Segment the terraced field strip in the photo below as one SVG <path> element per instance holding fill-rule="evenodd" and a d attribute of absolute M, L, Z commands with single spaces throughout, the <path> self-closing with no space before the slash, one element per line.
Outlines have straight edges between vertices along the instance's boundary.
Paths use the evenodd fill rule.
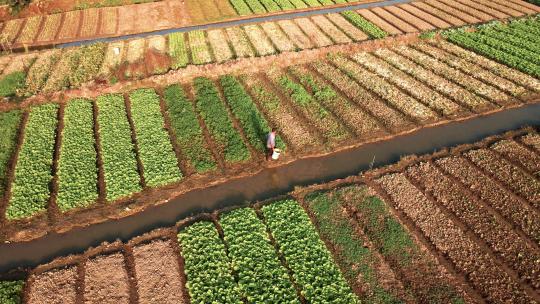
<path fill-rule="evenodd" d="M 476 289 L 489 301 L 497 302 L 512 301 L 533 301 L 538 296 L 526 285 L 522 284 L 504 264 L 489 251 L 482 242 L 478 242 L 478 239 L 471 236 L 471 232 L 467 232 L 443 209 L 435 203 L 430 195 L 426 195 L 409 181 L 403 173 L 395 173 L 382 176 L 374 180 L 377 192 L 394 208 L 400 209 L 406 217 L 413 221 L 422 232 L 437 249 L 444 253 L 460 272 L 464 273 Z"/>
<path fill-rule="evenodd" d="M 471 238 L 475 239 L 484 246 L 505 263 L 508 272 L 512 273 L 515 277 L 528 282 L 539 282 L 537 266 L 535 262 L 539 257 L 538 247 L 529 243 L 518 234 L 509 223 L 500 219 L 488 208 L 468 197 L 452 180 L 447 178 L 432 165 L 428 163 L 421 163 L 407 169 L 406 173 L 409 179 L 426 194 L 431 194 L 435 202 L 445 212 L 460 226 L 470 228 L 474 234 Z M 538 287 L 533 284 L 531 289 Z M 517 271 L 515 275 L 513 270 Z"/>

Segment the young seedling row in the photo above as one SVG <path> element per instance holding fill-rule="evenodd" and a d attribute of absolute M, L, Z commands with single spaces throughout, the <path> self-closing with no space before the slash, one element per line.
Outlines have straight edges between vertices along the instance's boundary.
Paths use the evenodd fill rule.
<path fill-rule="evenodd" d="M 537 98 L 540 84 L 537 79 L 444 41 L 429 41 L 366 53 L 347 55 L 332 54 L 326 59 L 307 64 L 282 68 L 273 67 L 264 73 L 234 76 L 226 75 L 213 79 L 200 77 L 189 83 L 154 89 L 140 89 L 123 94 L 108 94 L 100 96 L 95 100 L 79 99 L 60 104 L 55 103 L 35 106 L 24 111 L 24 125 L 20 123 L 20 111 L 5 112 L 6 132 L 14 134 L 6 139 L 6 153 L 2 160 L 3 186 L 10 191 L 3 191 L 4 225 L 17 225 L 17 220 L 48 214 L 48 219 L 69 218 L 71 212 L 125 201 L 151 188 L 173 185 L 180 187 L 187 180 L 195 181 L 210 174 L 232 176 L 247 168 L 260 166 L 265 154 L 265 138 L 271 127 L 278 130 L 277 147 L 282 149 L 287 160 L 359 144 L 428 125 L 459 119 L 523 104 Z M 503 182 L 517 182 L 515 173 Z M 482 70 L 480 76 L 467 71 Z M 538 198 L 527 197 L 538 205 Z"/>
<path fill-rule="evenodd" d="M 471 145 L 466 145 L 424 156 L 405 159 L 394 165 L 365 172 L 361 176 L 296 190 L 288 196 L 237 208 L 222 210 L 181 221 L 175 227 L 156 230 L 125 243 L 117 242 L 89 249 L 82 255 L 61 258 L 30 271 L 26 279 L 0 281 L 0 298 L 9 303 L 78 302 L 82 300 L 114 301 L 124 303 L 154 301 L 183 303 L 216 301 L 222 303 L 263 302 L 298 303 L 417 302 L 512 302 L 521 303 L 538 301 L 538 258 L 539 212 L 535 201 L 540 193 L 540 182 L 534 171 L 538 169 L 540 136 L 535 130 L 529 129 L 492 137 Z M 531 212 L 507 212 L 526 208 Z M 521 179 L 518 184 L 508 178 Z"/>

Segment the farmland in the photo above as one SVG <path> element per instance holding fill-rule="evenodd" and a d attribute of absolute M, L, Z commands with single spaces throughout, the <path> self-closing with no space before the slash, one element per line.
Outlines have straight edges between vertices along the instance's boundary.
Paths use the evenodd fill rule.
<path fill-rule="evenodd" d="M 0 119 L 0 303 L 344 303 L 540 303 L 540 38 L 540 6 L 521 0 L 417 0 L 407 1 L 289 0 L 168 0 L 110 7 L 86 7 L 49 13 L 52 4 L 42 4 L 43 15 L 24 9 L 21 17 L 7 17 L 0 24 Z M 275 130 L 275 150 L 269 147 L 269 131 Z"/>
<path fill-rule="evenodd" d="M 433 34 L 436 30 L 443 30 L 442 35 L 452 42 L 492 59 L 535 76 L 537 47 L 528 31 L 534 33 L 538 31 L 538 18 L 527 18 L 509 22 L 495 21 L 477 26 L 475 24 L 509 17 L 503 7 L 494 8 L 484 4 L 476 4 L 474 12 L 489 11 L 493 17 L 485 17 L 481 19 L 462 13 L 460 19 L 469 21 L 457 23 L 443 12 L 455 10 L 450 4 L 437 2 L 428 6 L 434 10 L 428 10 L 424 2 L 382 8 L 347 10 L 342 12 L 258 23 L 241 26 L 233 26 L 217 29 L 188 31 L 108 43 L 100 43 L 54 51 L 55 57 L 50 50 L 13 57 L 20 59 L 30 55 L 25 64 L 10 64 L 3 70 L 3 78 L 13 72 L 22 72 L 27 74 L 25 85 L 17 91 L 17 95 L 26 97 L 42 93 L 52 93 L 59 90 L 72 89 L 105 81 L 113 83 L 119 80 L 139 79 L 172 71 L 187 68 L 192 65 L 205 65 L 215 63 L 233 62 L 238 59 L 248 57 L 263 57 L 331 46 L 344 46 L 372 40 L 413 35 Z M 153 67 L 145 58 L 149 52 L 156 52 L 165 57 L 159 67 Z M 534 14 L 535 10 L 524 6 L 512 16 L 524 16 Z M 522 50 L 518 44 L 521 38 L 532 39 Z M 84 20 L 98 18 L 88 11 Z M 57 21 L 43 21 L 44 25 L 56 26 Z M 60 76 L 67 73 L 74 74 L 68 80 Z M 39 35 L 52 36 L 44 28 Z M 90 25 L 81 24 L 81 32 Z M 71 22 L 66 15 L 64 22 Z M 444 30 L 457 25 L 461 27 Z M 160 41 L 157 47 L 155 41 Z"/>
<path fill-rule="evenodd" d="M 217 175 L 231 176 L 257 169 L 264 158 L 265 137 L 270 128 L 278 129 L 278 147 L 285 150 L 284 162 L 364 143 L 423 127 L 526 104 L 538 96 L 540 82 L 534 77 L 443 40 L 428 40 L 367 52 L 355 52 L 348 54 L 330 54 L 325 58 L 306 64 L 271 68 L 263 73 L 245 74 L 223 74 L 217 78 L 197 77 L 188 82 L 162 87 L 143 88 L 127 92 L 101 95 L 94 99 L 77 100 L 31 107 L 26 110 L 30 119 L 18 132 L 22 141 L 15 163 L 5 163 L 3 167 L 14 166 L 15 176 L 4 173 L 7 188 L 11 185 L 7 198 L 6 224 L 16 230 L 18 219 L 41 221 L 45 213 L 60 219 L 70 220 L 69 213 L 110 204 L 120 206 L 134 198 L 164 186 L 187 187 L 204 179 L 215 180 Z M 25 162 L 27 150 L 37 154 L 36 146 L 43 150 L 43 162 L 38 169 L 44 180 L 34 179 L 32 189 L 39 190 L 31 208 L 24 202 L 27 171 L 38 164 Z M 58 114 L 50 112 L 51 126 L 40 130 L 53 137 L 42 143 L 33 143 L 33 115 L 43 108 L 60 109 Z M 21 140 L 12 137 L 11 144 Z"/>
<path fill-rule="evenodd" d="M 539 193 L 538 180 L 531 174 L 540 159 L 540 154 L 529 143 L 540 135 L 531 128 L 491 137 L 477 143 L 418 157 L 407 158 L 396 164 L 367 171 L 358 176 L 335 182 L 296 189 L 284 198 L 272 199 L 241 207 L 202 214 L 180 221 L 173 227 L 159 229 L 122 243 L 118 241 L 89 249 L 84 255 L 59 259 L 31 270 L 26 279 L 0 283 L 0 296 L 14 301 L 23 294 L 28 303 L 54 302 L 73 303 L 76 298 L 101 298 L 103 294 L 94 292 L 99 288 L 122 303 L 152 298 L 183 303 L 187 301 L 204 302 L 219 301 L 224 303 L 277 301 L 281 303 L 340 303 L 377 302 L 392 303 L 406 301 L 425 303 L 430 302 L 535 302 L 538 272 L 534 261 L 538 259 L 538 213 L 530 210 L 536 208 L 533 195 Z M 491 167 L 506 168 L 522 179 L 519 184 L 496 172 L 490 171 Z M 478 160 L 476 154 L 490 155 Z M 504 204 L 499 197 L 508 197 Z M 131 275 L 136 284 L 128 282 Z M 521 191 L 537 187 L 534 191 Z"/>

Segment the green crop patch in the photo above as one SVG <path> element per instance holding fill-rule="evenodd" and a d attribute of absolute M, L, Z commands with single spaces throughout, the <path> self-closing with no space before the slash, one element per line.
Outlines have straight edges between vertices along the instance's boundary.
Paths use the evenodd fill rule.
<path fill-rule="evenodd" d="M 251 97 L 237 79 L 233 76 L 223 76 L 220 80 L 224 93 L 227 102 L 230 106 L 233 113 L 240 122 L 250 144 L 259 151 L 265 151 L 265 145 L 266 137 L 270 130 L 268 123 L 264 117 L 258 110 Z M 277 136 L 276 141 L 277 148 L 284 149 L 285 145 L 279 136 Z"/>
<path fill-rule="evenodd" d="M 98 115 L 99 135 L 106 189 L 106 200 L 112 201 L 132 194 L 141 190 L 140 179 L 137 167 L 137 163 L 134 151 L 135 151 L 132 141 L 130 124 L 128 120 L 123 95 L 108 94 L 97 97 Z"/>
<path fill-rule="evenodd" d="M 21 280 L 17 280 L 15 281 L 0 281 L 0 303 L 5 304 L 18 304 L 22 303 L 22 290 L 25 283 Z"/>
<path fill-rule="evenodd" d="M 342 204 L 335 192 L 322 193 L 324 192 L 315 192 L 310 194 L 306 198 L 306 203 L 312 211 L 318 223 L 319 230 L 322 236 L 334 244 L 335 247 L 340 249 L 336 257 L 337 261 L 345 271 L 346 278 L 354 284 L 360 276 L 365 286 L 369 286 L 370 290 L 364 294 L 360 301 L 367 303 L 402 303 L 393 294 L 383 288 L 380 284 L 375 268 L 379 262 L 376 257 L 369 248 L 364 246 L 364 242 L 357 234 L 349 219 L 342 211 Z"/>
<path fill-rule="evenodd" d="M 15 178 L 12 187 L 11 199 L 6 214 L 7 219 L 18 219 L 32 216 L 45 210 L 47 204 L 50 196 L 50 183 L 52 179 L 52 169 L 53 157 L 56 135 L 58 108 L 58 104 L 47 104 L 33 108 L 29 115 L 28 121 L 24 133 L 25 133 L 23 143 L 20 149 L 15 170 Z"/>
<path fill-rule="evenodd" d="M 385 38 L 388 34 L 383 30 L 377 26 L 361 16 L 357 13 L 353 11 L 345 11 L 340 14 L 347 19 L 351 23 L 358 28 L 367 34 L 370 38 L 375 39 L 380 39 Z"/>
<path fill-rule="evenodd" d="M 169 53 L 173 60 L 172 65 L 173 69 L 178 69 L 187 66 L 189 62 L 189 56 L 184 37 L 184 33 L 172 33 L 168 35 L 169 41 Z"/>
<path fill-rule="evenodd" d="M 227 256 L 224 244 L 220 238 L 217 231 L 212 222 L 202 221 L 194 224 L 186 228 L 179 232 L 178 237 L 185 263 L 185 272 L 187 279 L 186 286 L 188 290 L 192 303 L 212 303 L 239 304 L 243 303 L 241 296 L 241 292 L 232 275 L 233 268 Z"/>
<path fill-rule="evenodd" d="M 537 43 L 529 42 L 525 39 L 519 39 L 515 37 L 513 32 L 515 31 L 518 35 L 523 32 L 538 32 L 537 20 L 533 18 L 525 21 L 521 20 L 511 22 L 509 25 L 503 25 L 499 23 L 495 23 L 479 27 L 473 31 L 469 31 L 465 28 L 454 30 L 450 30 L 443 32 L 443 36 L 453 43 L 487 57 L 500 62 L 509 66 L 536 77 L 540 77 L 540 64 L 538 60 L 540 52 L 540 48 Z"/>
<path fill-rule="evenodd" d="M 97 198 L 97 170 L 96 159 L 97 155 L 95 147 L 93 111 L 93 105 L 92 101 L 85 99 L 74 99 L 67 104 L 64 111 L 64 130 L 63 128 L 58 167 L 58 183 L 59 185 L 57 203 L 61 211 L 66 211 L 73 208 L 85 207 L 94 202 Z"/>
<path fill-rule="evenodd" d="M 15 96 L 19 92 L 25 88 L 25 83 L 26 75 L 24 72 L 18 71 L 4 76 L 0 81 L 0 97 L 8 97 Z"/>
<path fill-rule="evenodd" d="M 237 130 L 233 126 L 226 109 L 213 82 L 209 79 L 200 77 L 195 79 L 194 83 L 197 93 L 196 102 L 196 106 L 211 134 L 218 148 L 224 156 L 226 162 L 231 163 L 249 160 L 251 155 Z"/>
<path fill-rule="evenodd" d="M 216 169 L 216 164 L 211 153 L 207 147 L 205 141 L 198 119 L 192 104 L 187 98 L 182 88 L 178 85 L 172 85 L 165 89 L 164 93 L 164 97 L 167 109 L 171 122 L 171 126 L 175 133 L 178 145 L 183 155 L 191 166 L 193 166 L 198 173 L 202 173 Z"/>
<path fill-rule="evenodd" d="M 22 115 L 20 111 L 15 110 L 8 112 L 0 113 L 0 134 L 3 134 L 0 138 L 0 197 L 2 197 L 6 188 L 7 170 L 9 165 L 9 161 L 12 157 L 15 152 L 16 147 L 17 143 L 17 136 L 20 123 Z"/>
<path fill-rule="evenodd" d="M 287 263 L 292 271 L 295 282 L 300 286 L 302 294 L 309 303 L 359 303 L 358 299 L 349 286 L 333 260 L 331 254 L 326 248 L 306 213 L 295 200 L 282 200 L 263 207 L 262 211 L 266 222 Z"/>
<path fill-rule="evenodd" d="M 178 167 L 178 161 L 175 154 L 168 134 L 164 127 L 164 120 L 160 108 L 160 98 L 153 89 L 140 89 L 130 93 L 131 109 L 131 113 L 137 141 L 138 153 L 142 163 L 145 181 L 148 186 L 155 187 L 164 185 L 175 182 L 181 179 L 182 175 Z"/>
<path fill-rule="evenodd" d="M 245 208 L 232 211 L 221 216 L 220 223 L 224 233 L 224 238 L 234 270 L 238 273 L 240 290 L 249 303 L 300 303 L 286 270 L 280 263 L 277 253 L 268 236 L 265 225 L 257 216 L 254 210 L 250 208 Z"/>

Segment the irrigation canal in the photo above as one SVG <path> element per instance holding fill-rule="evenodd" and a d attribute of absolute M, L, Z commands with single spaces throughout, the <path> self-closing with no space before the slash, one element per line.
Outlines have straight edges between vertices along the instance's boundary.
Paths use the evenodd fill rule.
<path fill-rule="evenodd" d="M 458 122 L 452 122 L 423 129 L 387 140 L 368 144 L 319 157 L 304 158 L 280 167 L 265 169 L 254 175 L 231 180 L 205 189 L 196 189 L 159 206 L 153 207 L 134 215 L 117 220 L 113 220 L 83 228 L 77 228 L 63 234 L 51 234 L 36 240 L 28 242 L 0 244 L 0 273 L 19 267 L 31 267 L 48 262 L 56 257 L 85 252 L 88 247 L 98 245 L 105 241 L 121 240 L 126 241 L 133 237 L 160 227 L 172 226 L 181 219 L 192 214 L 240 204 L 247 201 L 262 200 L 290 192 L 295 186 L 326 182 L 356 174 L 372 165 L 376 167 L 393 163 L 399 160 L 401 156 L 412 154 L 427 154 L 443 148 L 478 141 L 485 137 L 526 126 L 540 126 L 540 104 L 529 104 L 521 107 L 498 112 Z"/>

